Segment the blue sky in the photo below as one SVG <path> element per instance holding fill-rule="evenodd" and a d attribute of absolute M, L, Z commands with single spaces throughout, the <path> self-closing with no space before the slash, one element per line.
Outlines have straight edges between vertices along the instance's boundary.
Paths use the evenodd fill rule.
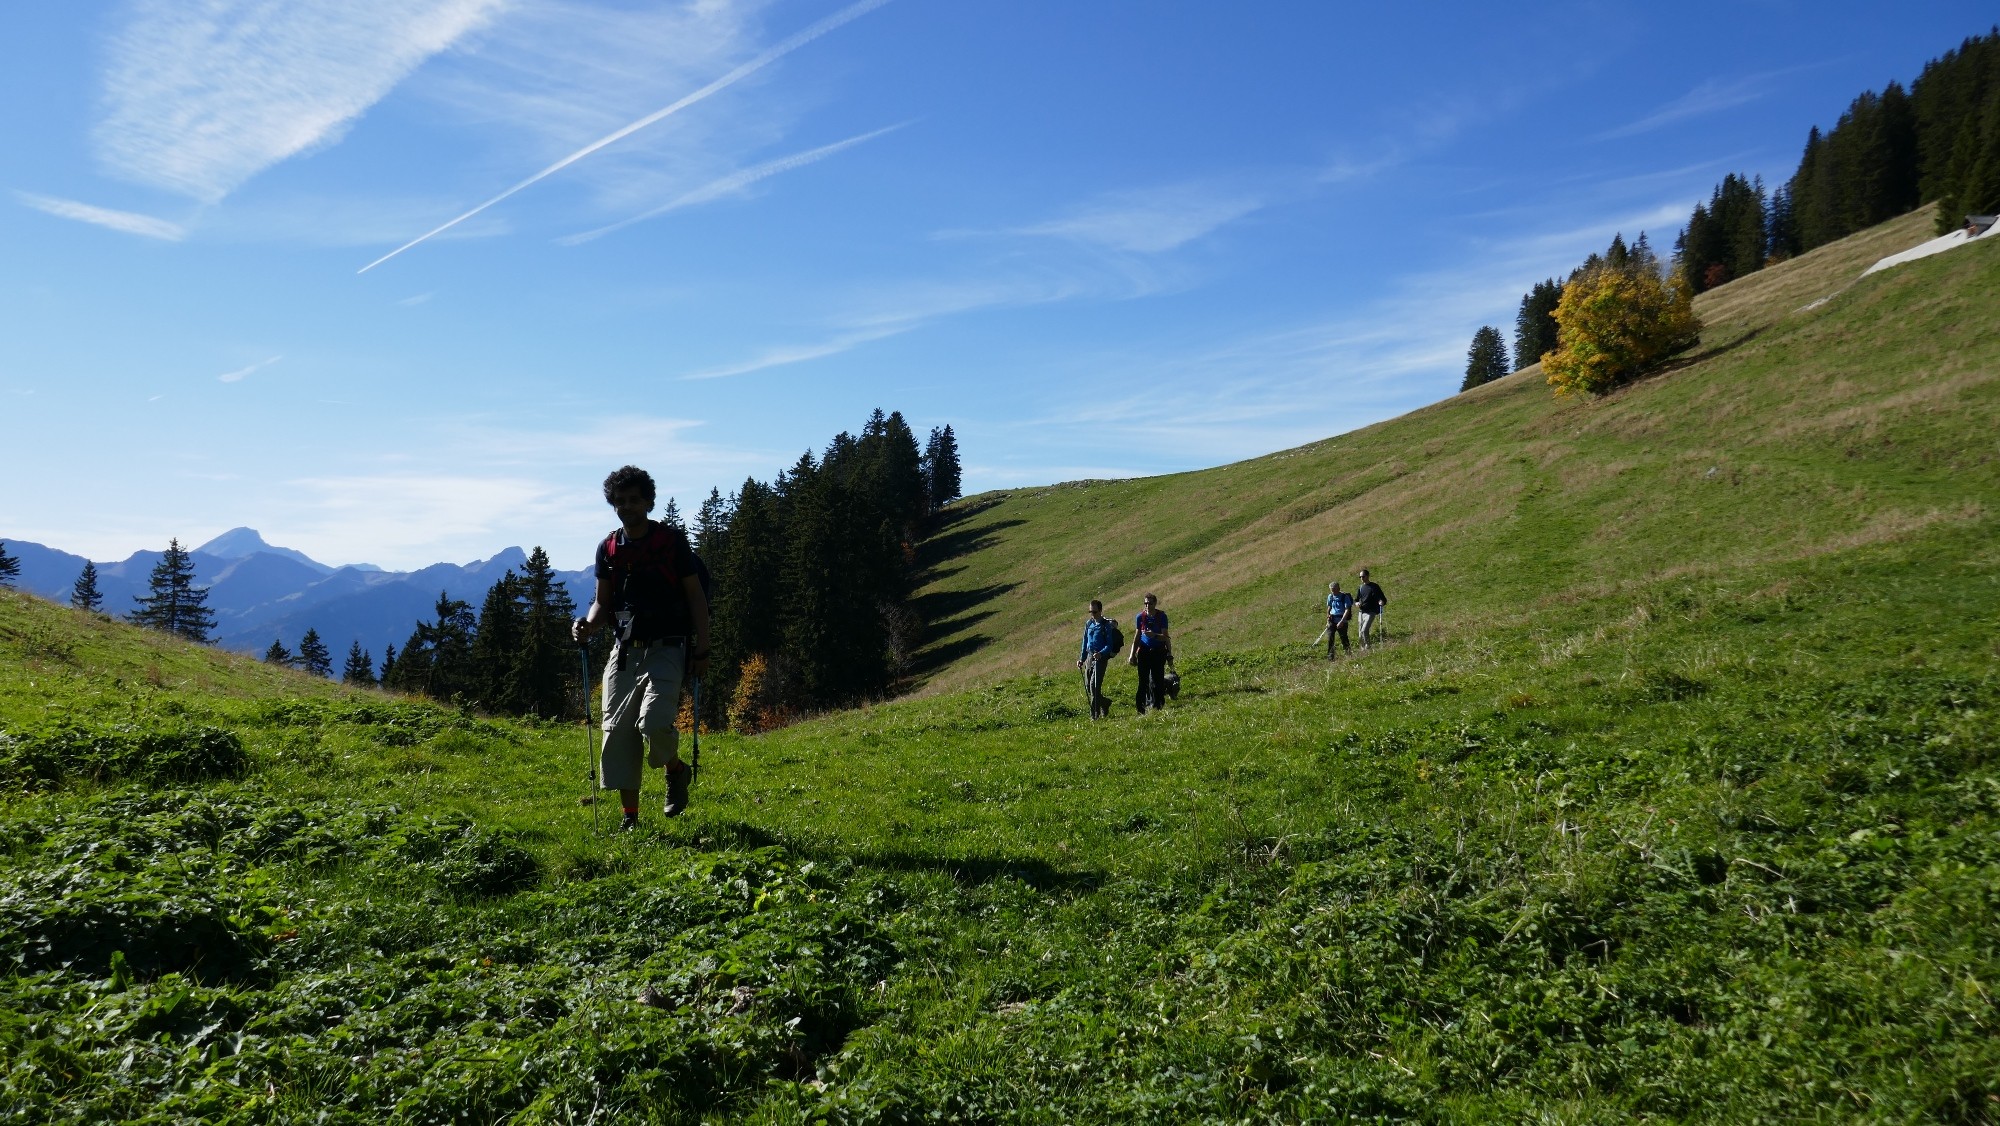
<path fill-rule="evenodd" d="M 781 469 L 879 406 L 959 434 L 968 490 L 1200 468 L 1299 444 L 1404 412 L 1455 391 L 1474 328 L 1510 324 L 1521 292 L 1625 231 L 1667 247 L 1689 207 L 1728 171 L 1787 178 L 1809 127 L 1994 22 L 1982 3 L 1395 5 L 944 0 L 603 3 L 586 0 L 71 0 L 0 9 L 0 412 L 0 533 L 106 559 L 247 524 L 325 561 L 411 567 L 539 544 L 573 568 L 611 521 L 596 482 L 625 461 L 645 465 L 682 504 Z"/>

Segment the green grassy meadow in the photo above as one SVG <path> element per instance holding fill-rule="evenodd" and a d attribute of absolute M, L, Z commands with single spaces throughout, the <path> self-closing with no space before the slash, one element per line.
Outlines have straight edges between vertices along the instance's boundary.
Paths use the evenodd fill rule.
<path fill-rule="evenodd" d="M 599 834 L 582 804 L 583 729 L 502 721 L 332 685 L 0 591 L 0 1114 L 17 1121 L 276 1122 L 2000 1122 L 2000 674 L 2000 409 L 2000 248 L 1986 243 L 1852 282 L 1866 262 L 1928 236 L 1920 213 L 1704 295 L 1704 343 L 1674 369 L 1595 402 L 1553 402 L 1533 370 L 1365 431 L 1207 472 L 969 498 L 924 549 L 933 662 L 917 695 L 753 737 L 706 736 L 693 810 L 664 822 L 656 778 L 640 832 Z M 1082 601 L 1096 593 L 1124 611 L 1147 588 L 1174 614 L 1185 691 L 1165 712 L 1134 719 L 1121 667 L 1110 722 L 1088 721 L 1073 659 Z M 1309 646 L 1326 580 L 1372 565 L 1391 594 L 1392 644 L 1333 664 Z"/>

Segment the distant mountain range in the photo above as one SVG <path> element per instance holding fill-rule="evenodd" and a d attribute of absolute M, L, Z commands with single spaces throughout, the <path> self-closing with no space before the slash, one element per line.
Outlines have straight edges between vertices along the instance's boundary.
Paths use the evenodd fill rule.
<path fill-rule="evenodd" d="M 490 558 L 461 565 L 439 563 L 412 572 L 391 572 L 365 563 L 334 568 L 293 549 L 271 546 L 253 529 L 239 526 L 190 551 L 197 582 L 209 589 L 207 604 L 216 614 L 215 641 L 224 648 L 259 655 L 276 639 L 294 652 L 307 629 L 316 629 L 339 663 L 356 639 L 379 663 L 387 645 L 403 646 L 417 621 L 432 619 L 439 592 L 472 603 L 476 612 L 489 588 L 509 570 L 519 570 L 527 559 L 521 547 L 511 547 Z M 3 539 L 7 552 L 21 561 L 16 587 L 57 602 L 67 602 L 86 558 L 29 541 Z M 163 551 L 140 551 L 121 561 L 95 563 L 105 611 L 121 616 L 133 609 Z M 592 583 L 588 569 L 556 573 L 580 608 L 588 604 Z"/>

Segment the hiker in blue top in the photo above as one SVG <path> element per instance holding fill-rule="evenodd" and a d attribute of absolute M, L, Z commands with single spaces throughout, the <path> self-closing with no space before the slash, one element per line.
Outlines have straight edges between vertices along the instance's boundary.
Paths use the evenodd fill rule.
<path fill-rule="evenodd" d="M 1167 698 L 1166 666 L 1171 658 L 1171 640 L 1167 613 L 1158 609 L 1156 596 L 1148 592 L 1144 597 L 1144 610 L 1135 616 L 1135 636 L 1130 660 L 1138 670 L 1138 685 L 1135 699 L 1137 712 L 1143 715 L 1149 705 L 1156 709 L 1163 708 Z"/>
<path fill-rule="evenodd" d="M 1089 603 L 1077 668 L 1084 672 L 1084 681 L 1093 720 L 1108 718 L 1111 701 L 1102 692 L 1103 678 L 1109 661 L 1123 645 L 1116 621 L 1103 617 L 1101 600 L 1092 599 Z"/>
<path fill-rule="evenodd" d="M 1327 656 L 1329 660 L 1336 659 L 1336 640 L 1344 652 L 1351 654 L 1352 646 L 1349 637 L 1349 625 L 1355 606 L 1354 596 L 1342 591 L 1339 582 L 1330 583 L 1326 601 L 1327 611 L 1327 628 L 1325 632 L 1327 644 Z"/>

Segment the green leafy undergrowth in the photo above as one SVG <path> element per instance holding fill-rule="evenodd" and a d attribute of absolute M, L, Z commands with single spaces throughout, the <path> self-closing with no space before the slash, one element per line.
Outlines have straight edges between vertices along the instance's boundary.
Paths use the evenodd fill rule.
<path fill-rule="evenodd" d="M 96 730 L 67 726 L 43 734 L 0 731 L 0 786 L 12 789 L 50 788 L 77 781 L 98 783 L 129 778 L 154 782 L 180 782 L 241 777 L 249 767 L 249 758 L 235 733 L 208 724 L 183 724 L 145 729 L 130 724 Z"/>
<path fill-rule="evenodd" d="M 856 1025 L 867 989 L 889 971 L 892 951 L 871 919 L 890 892 L 778 850 L 672 854 L 641 878 L 613 872 L 542 889 L 533 859 L 515 844 L 468 823 L 340 802 L 278 807 L 249 792 L 230 797 L 183 792 L 106 801 L 85 812 L 48 809 L 7 826 L 14 862 L 0 886 L 0 945 L 0 1116 L 33 1121 L 433 1121 L 584 1112 L 622 1120 L 729 1106 L 773 1077 L 801 1078 Z"/>

